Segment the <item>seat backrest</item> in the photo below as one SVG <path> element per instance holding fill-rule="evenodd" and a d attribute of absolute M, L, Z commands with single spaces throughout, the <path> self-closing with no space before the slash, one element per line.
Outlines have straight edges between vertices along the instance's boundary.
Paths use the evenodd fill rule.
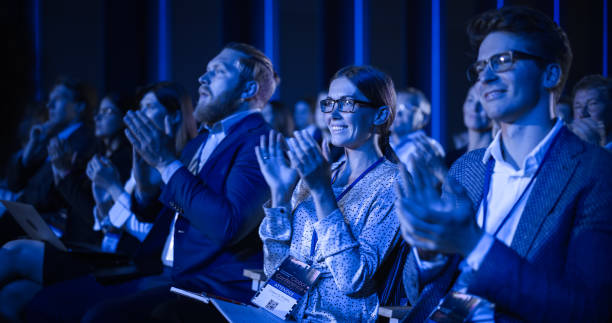
<path fill-rule="evenodd" d="M 377 284 L 377 293 L 379 297 L 379 302 L 380 306 L 403 306 L 405 302 L 406 296 L 403 286 L 402 275 L 404 265 L 407 257 L 410 251 L 410 247 L 404 240 L 400 238 L 399 241 L 385 260 L 375 277 Z"/>

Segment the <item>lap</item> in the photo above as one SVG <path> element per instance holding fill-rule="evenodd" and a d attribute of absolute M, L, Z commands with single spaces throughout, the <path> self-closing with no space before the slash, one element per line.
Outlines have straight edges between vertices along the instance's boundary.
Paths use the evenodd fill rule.
<path fill-rule="evenodd" d="M 113 285 L 102 285 L 97 282 L 93 276 L 85 276 L 51 285 L 45 288 L 35 296 L 26 309 L 26 316 L 29 321 L 39 322 L 48 321 L 79 321 L 88 310 L 97 304 L 110 299 L 134 294 L 140 291 L 161 286 L 169 286 L 171 280 L 169 272 L 167 271 L 161 275 L 144 277 Z"/>
<path fill-rule="evenodd" d="M 179 296 L 169 291 L 170 285 L 142 291 L 125 297 L 118 298 L 100 303 L 90 310 L 83 319 L 83 322 L 93 323 L 100 322 L 131 322 L 138 321 L 161 322 L 201 322 L 203 317 L 208 322 L 226 322 L 223 317 L 211 304 L 207 304 L 188 298 Z"/>

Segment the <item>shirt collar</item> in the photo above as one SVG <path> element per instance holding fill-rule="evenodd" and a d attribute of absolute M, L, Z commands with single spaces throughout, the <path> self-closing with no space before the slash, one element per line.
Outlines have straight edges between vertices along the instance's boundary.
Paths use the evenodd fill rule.
<path fill-rule="evenodd" d="M 248 116 L 255 113 L 260 113 L 259 110 L 255 110 L 251 109 L 246 111 L 235 113 L 216 123 L 209 127 L 206 125 L 203 126 L 212 134 L 222 133 L 226 135 L 230 128 Z"/>
<path fill-rule="evenodd" d="M 64 140 L 66 139 L 80 127 L 82 126 L 82 123 L 80 122 L 76 122 L 78 123 L 74 123 L 68 126 L 60 132 L 57 136 L 58 139 Z"/>
<path fill-rule="evenodd" d="M 550 146 L 552 142 L 563 126 L 563 121 L 558 120 L 553 127 L 548 133 L 525 158 L 524 163 L 519 171 L 522 171 L 526 173 L 530 173 L 536 170 Z M 489 158 L 493 158 L 498 163 L 508 164 L 503 159 L 501 147 L 501 132 L 500 130 L 485 151 L 482 161 L 485 165 L 488 162 Z"/>

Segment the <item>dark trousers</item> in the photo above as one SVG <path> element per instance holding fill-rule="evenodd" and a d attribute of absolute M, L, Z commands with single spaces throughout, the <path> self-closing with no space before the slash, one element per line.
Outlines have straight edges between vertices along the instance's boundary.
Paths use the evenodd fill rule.
<path fill-rule="evenodd" d="M 85 276 L 51 285 L 41 290 L 29 304 L 26 309 L 25 316 L 27 322 L 80 322 L 86 312 L 102 302 L 119 298 L 135 294 L 141 291 L 163 287 L 169 290 L 171 283 L 170 269 L 167 267 L 161 275 L 144 277 L 132 280 L 124 283 L 113 285 L 101 285 L 91 276 Z"/>
<path fill-rule="evenodd" d="M 159 287 L 139 292 L 128 296 L 105 301 L 95 306 L 85 314 L 82 322 L 93 323 L 124 322 L 225 322 L 223 316 L 210 304 L 205 304 L 193 299 L 182 297 L 170 292 L 168 287 Z"/>

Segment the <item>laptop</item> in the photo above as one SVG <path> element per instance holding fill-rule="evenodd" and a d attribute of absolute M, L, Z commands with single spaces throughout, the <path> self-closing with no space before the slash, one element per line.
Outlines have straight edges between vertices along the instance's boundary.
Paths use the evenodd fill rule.
<path fill-rule="evenodd" d="M 71 252 L 72 256 L 89 259 L 89 262 L 99 267 L 119 266 L 131 264 L 131 260 L 129 256 L 121 253 L 113 253 L 102 251 L 99 246 L 79 243 L 70 243 L 68 246 L 60 240 L 32 205 L 13 201 L 0 200 L 0 203 L 5 206 L 8 212 L 31 239 L 48 242 L 53 246 L 62 251 Z"/>
<path fill-rule="evenodd" d="M 1 200 L 0 203 L 2 203 L 18 224 L 31 239 L 45 241 L 62 251 L 69 251 L 66 246 L 55 234 L 43 219 L 32 205 L 11 201 Z"/>

